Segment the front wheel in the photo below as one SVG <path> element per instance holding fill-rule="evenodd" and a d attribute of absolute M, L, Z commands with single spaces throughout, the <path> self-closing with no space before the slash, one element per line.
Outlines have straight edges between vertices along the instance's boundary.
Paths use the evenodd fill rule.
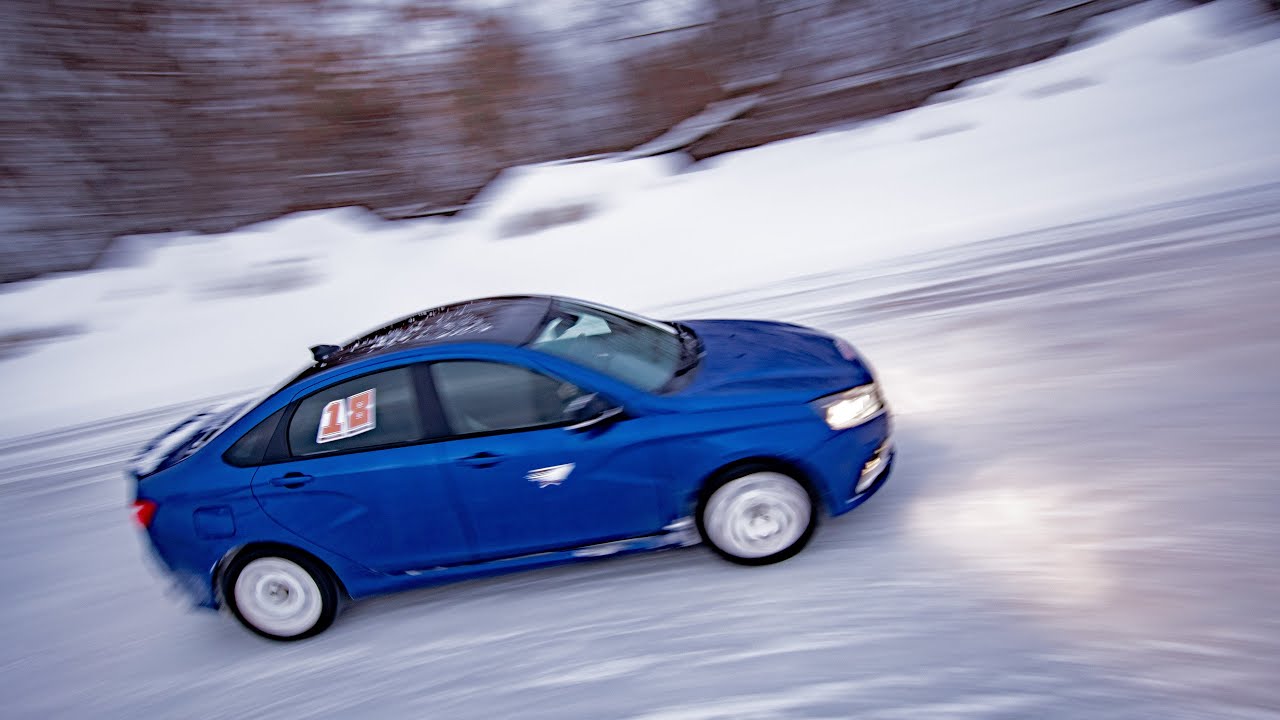
<path fill-rule="evenodd" d="M 236 558 L 226 576 L 224 593 L 230 609 L 237 619 L 253 632 L 268 638 L 281 641 L 298 640 L 316 635 L 332 623 L 337 613 L 338 593 L 332 577 L 323 566 L 305 556 L 281 551 L 250 551 Z"/>
<path fill-rule="evenodd" d="M 812 498 L 803 485 L 788 475 L 773 471 L 751 471 L 724 480 L 706 497 L 698 514 L 698 525 L 703 538 L 719 555 L 733 562 L 746 565 L 763 565 L 782 561 L 795 555 L 807 544 L 817 526 Z"/>

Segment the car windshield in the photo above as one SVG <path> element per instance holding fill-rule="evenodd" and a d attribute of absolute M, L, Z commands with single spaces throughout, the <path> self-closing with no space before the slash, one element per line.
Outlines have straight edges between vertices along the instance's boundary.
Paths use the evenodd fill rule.
<path fill-rule="evenodd" d="M 528 347 L 567 359 L 649 392 L 659 391 L 690 366 L 691 351 L 684 334 L 676 327 L 608 308 L 572 301 L 561 300 L 554 303 Z"/>

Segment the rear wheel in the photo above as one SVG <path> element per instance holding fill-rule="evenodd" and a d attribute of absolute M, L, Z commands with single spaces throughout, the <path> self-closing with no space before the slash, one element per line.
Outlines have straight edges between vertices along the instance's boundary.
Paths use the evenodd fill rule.
<path fill-rule="evenodd" d="M 763 565 L 782 561 L 795 555 L 807 544 L 817 526 L 812 498 L 804 486 L 790 475 L 770 470 L 756 470 L 742 473 L 721 481 L 704 500 L 698 514 L 699 529 L 704 540 L 721 556 L 733 562 L 746 565 Z"/>
<path fill-rule="evenodd" d="M 302 554 L 273 549 L 260 551 L 247 551 L 236 558 L 227 572 L 224 583 L 224 595 L 231 611 L 248 629 L 267 638 L 285 641 L 302 639 L 316 635 L 332 624 L 338 609 L 338 594 L 336 584 L 328 570 L 316 561 Z"/>

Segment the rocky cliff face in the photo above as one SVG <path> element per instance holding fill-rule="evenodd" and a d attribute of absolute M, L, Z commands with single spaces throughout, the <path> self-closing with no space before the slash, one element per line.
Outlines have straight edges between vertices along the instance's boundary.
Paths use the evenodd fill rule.
<path fill-rule="evenodd" d="M 456 205 L 468 199 L 503 166 L 632 148 L 714 101 L 752 90 L 764 98 L 750 112 L 693 145 L 690 152 L 701 157 L 918 105 L 929 95 L 968 78 L 1043 58 L 1059 49 L 1082 20 L 1135 0 L 599 0 L 265 0 L 259 3 L 211 3 L 194 0 L 10 0 L 0 48 L 0 282 L 91 265 L 114 235 L 175 230 L 217 231 L 304 208 L 359 204 L 393 216 L 408 207 Z"/>

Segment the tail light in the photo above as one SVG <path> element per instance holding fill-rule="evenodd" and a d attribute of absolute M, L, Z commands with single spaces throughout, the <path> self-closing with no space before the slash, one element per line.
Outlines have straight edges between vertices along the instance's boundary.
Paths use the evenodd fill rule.
<path fill-rule="evenodd" d="M 153 520 L 157 508 L 157 504 L 154 501 L 145 499 L 139 499 L 134 501 L 132 508 L 133 510 L 134 519 L 141 528 L 148 528 Z"/>

